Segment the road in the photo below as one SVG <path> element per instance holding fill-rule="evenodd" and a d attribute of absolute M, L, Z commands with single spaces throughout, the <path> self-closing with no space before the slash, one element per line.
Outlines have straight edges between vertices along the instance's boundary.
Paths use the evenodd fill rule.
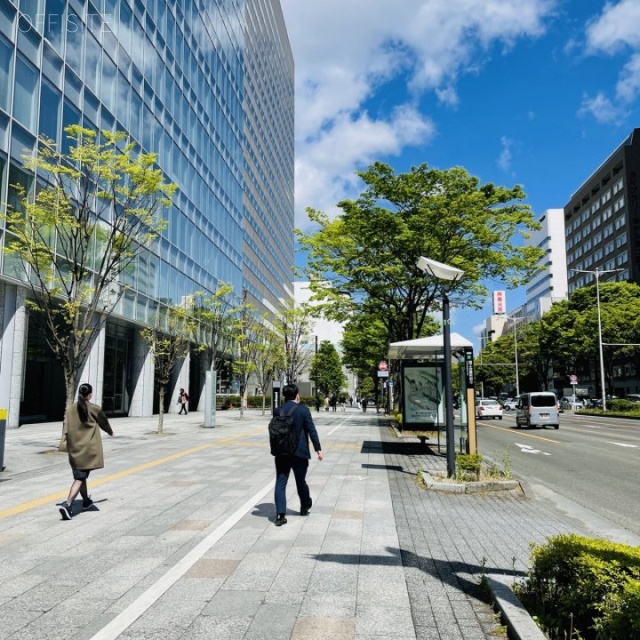
<path fill-rule="evenodd" d="M 537 429 L 515 428 L 514 412 L 505 412 L 503 420 L 482 420 L 478 422 L 478 448 L 480 453 L 500 463 L 508 456 L 513 474 L 543 492 L 545 487 L 555 493 L 560 500 L 567 499 L 636 534 L 640 534 L 640 477 L 639 473 L 640 455 L 640 421 L 575 415 L 565 412 L 561 414 L 560 429 Z"/>

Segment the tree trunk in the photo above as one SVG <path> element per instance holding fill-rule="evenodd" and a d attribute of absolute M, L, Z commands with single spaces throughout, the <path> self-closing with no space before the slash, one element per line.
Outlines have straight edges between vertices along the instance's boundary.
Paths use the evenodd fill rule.
<path fill-rule="evenodd" d="M 75 395 L 77 384 L 75 378 L 70 371 L 64 371 L 66 397 L 65 408 L 62 427 L 58 450 L 61 452 L 67 452 L 67 407 L 75 401 Z"/>
<path fill-rule="evenodd" d="M 159 387 L 159 404 L 158 425 L 158 429 L 157 433 L 162 435 L 163 431 L 164 404 L 165 390 L 164 385 Z"/>

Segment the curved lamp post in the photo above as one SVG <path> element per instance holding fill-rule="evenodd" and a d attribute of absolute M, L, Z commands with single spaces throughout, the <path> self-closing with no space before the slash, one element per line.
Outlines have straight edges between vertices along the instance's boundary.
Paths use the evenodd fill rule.
<path fill-rule="evenodd" d="M 442 296 L 444 365 L 443 376 L 443 384 L 445 392 L 445 421 L 447 444 L 447 475 L 452 478 L 455 474 L 455 441 L 453 406 L 452 376 L 451 363 L 451 334 L 449 301 L 448 294 L 452 285 L 464 275 L 464 271 L 454 267 L 421 256 L 416 264 L 420 270 L 436 279 L 441 281 L 439 288 Z"/>

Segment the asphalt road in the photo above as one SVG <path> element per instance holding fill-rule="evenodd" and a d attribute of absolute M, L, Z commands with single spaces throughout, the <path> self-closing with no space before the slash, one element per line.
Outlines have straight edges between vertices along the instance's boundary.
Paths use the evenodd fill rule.
<path fill-rule="evenodd" d="M 640 536 L 640 421 L 574 415 L 566 412 L 562 413 L 560 428 L 535 429 L 515 428 L 514 412 L 505 412 L 503 420 L 482 420 L 478 422 L 478 449 L 481 454 L 503 464 L 506 455 L 509 459 L 513 475 L 535 487 L 547 487 L 561 500 L 566 499 Z"/>

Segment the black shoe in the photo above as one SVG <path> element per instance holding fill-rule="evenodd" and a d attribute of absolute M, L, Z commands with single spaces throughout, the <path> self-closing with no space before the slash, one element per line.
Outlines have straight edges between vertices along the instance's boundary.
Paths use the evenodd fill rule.
<path fill-rule="evenodd" d="M 94 505 L 94 501 L 92 500 L 90 496 L 89 497 L 87 501 L 83 500 L 82 509 L 82 511 L 86 511 L 91 509 Z"/>
<path fill-rule="evenodd" d="M 275 521 L 275 525 L 277 526 L 281 526 L 287 523 L 287 518 L 286 520 L 285 514 L 278 514 Z"/>
<path fill-rule="evenodd" d="M 313 503 L 311 498 L 309 498 L 309 502 L 308 503 L 305 507 L 301 507 L 300 514 L 302 516 L 306 516 L 308 515 Z"/>
<path fill-rule="evenodd" d="M 63 520 L 71 520 L 72 518 L 72 507 L 67 504 L 68 503 L 64 503 L 59 507 L 59 511 L 61 515 Z"/>

